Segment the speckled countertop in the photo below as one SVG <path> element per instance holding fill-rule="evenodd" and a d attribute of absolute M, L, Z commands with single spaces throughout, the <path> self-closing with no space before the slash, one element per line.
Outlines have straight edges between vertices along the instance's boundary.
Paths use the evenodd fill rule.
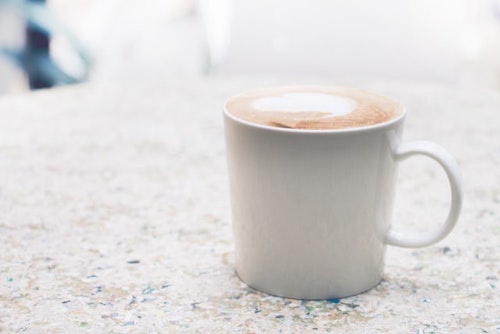
<path fill-rule="evenodd" d="M 456 156 L 463 170 L 465 185 L 465 200 L 461 219 L 451 235 L 437 245 L 417 250 L 388 247 L 385 280 L 369 292 L 342 300 L 300 301 L 273 297 L 249 289 L 235 276 L 220 105 L 227 96 L 246 88 L 260 86 L 269 79 L 199 79 L 193 82 L 86 85 L 0 98 L 0 333 L 162 333 L 166 332 L 207 333 L 391 332 L 402 333 L 500 333 L 500 93 L 420 84 L 366 82 L 362 86 L 390 94 L 402 100 L 409 109 L 405 139 L 427 139 L 440 143 Z M 448 204 L 448 190 L 444 175 L 436 165 L 423 158 L 417 158 L 401 164 L 395 217 L 411 229 L 429 228 L 445 217 Z"/>

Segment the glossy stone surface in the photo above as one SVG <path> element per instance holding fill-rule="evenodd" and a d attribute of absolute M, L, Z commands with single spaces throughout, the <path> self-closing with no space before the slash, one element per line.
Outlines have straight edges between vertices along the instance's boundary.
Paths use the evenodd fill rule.
<path fill-rule="evenodd" d="M 239 78 L 129 84 L 85 85 L 0 98 L 0 331 L 34 333 L 111 332 L 115 333 L 160 332 L 240 333 L 315 332 L 407 332 L 418 333 L 447 332 L 494 333 L 500 330 L 499 266 L 500 248 L 500 93 L 420 84 L 365 82 L 358 86 L 393 96 L 404 102 L 408 110 L 404 140 L 426 139 L 440 143 L 458 159 L 464 175 L 465 200 L 461 218 L 452 234 L 437 245 L 417 250 L 388 247 L 384 279 L 377 287 L 363 294 L 338 300 L 306 302 L 269 296 L 250 289 L 235 276 L 222 125 L 221 106 L 226 97 L 243 90 L 284 81 L 275 79 Z M 437 165 L 423 158 L 402 163 L 399 173 L 395 220 L 411 230 L 431 228 L 436 219 L 444 219 L 448 208 L 447 181 Z"/>

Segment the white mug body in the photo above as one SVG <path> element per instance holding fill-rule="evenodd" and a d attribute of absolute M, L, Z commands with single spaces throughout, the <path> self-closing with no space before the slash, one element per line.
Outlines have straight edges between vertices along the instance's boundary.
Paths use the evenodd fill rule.
<path fill-rule="evenodd" d="M 360 293 L 373 287 L 383 278 L 385 245 L 413 248 L 429 246 L 445 238 L 457 224 L 463 201 L 463 193 L 460 169 L 456 161 L 443 147 L 428 141 L 401 142 L 405 115 L 404 107 L 391 118 L 365 126 L 358 123 L 340 129 L 320 130 L 294 129 L 263 125 L 238 118 L 229 111 L 226 103 L 224 115 L 227 156 L 236 257 L 236 270 L 241 279 L 253 288 L 275 295 L 300 299 L 318 299 L 339 298 Z M 451 200 L 447 219 L 438 226 L 428 231 L 409 233 L 392 228 L 393 202 L 397 167 L 400 161 L 419 155 L 432 159 L 442 167 L 449 181 Z M 283 93 L 289 91 L 290 87 L 281 87 L 270 91 Z M 324 87 L 315 86 L 312 91 L 325 91 Z M 298 87 L 305 92 L 312 87 Z M 362 114 L 370 118 L 376 114 Z"/>
<path fill-rule="evenodd" d="M 368 127 L 332 131 L 294 130 L 261 126 L 240 120 L 225 111 L 225 129 L 236 258 L 236 269 L 239 277 L 251 287 L 275 295 L 300 299 L 318 299 L 339 298 L 356 294 L 368 290 L 379 283 L 383 276 L 385 247 L 384 236 L 390 225 L 397 164 L 392 153 L 390 138 L 400 137 L 403 128 L 404 114 L 388 122 Z"/>

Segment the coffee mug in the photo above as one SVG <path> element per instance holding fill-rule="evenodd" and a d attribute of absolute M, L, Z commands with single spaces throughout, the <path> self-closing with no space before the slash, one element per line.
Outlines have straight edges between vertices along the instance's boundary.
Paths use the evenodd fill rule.
<path fill-rule="evenodd" d="M 388 97 L 362 90 L 320 86 L 269 87 L 229 98 L 224 107 L 224 120 L 233 227 L 234 231 L 237 275 L 252 288 L 274 295 L 299 299 L 324 299 L 345 297 L 363 292 L 377 285 L 382 279 L 386 245 L 405 247 L 424 247 L 442 240 L 454 227 L 459 216 L 462 200 L 461 180 L 458 166 L 453 157 L 441 147 L 431 142 L 421 141 L 402 143 L 401 138 L 406 111 L 400 103 Z M 426 233 L 405 234 L 391 228 L 396 172 L 399 162 L 413 155 L 424 155 L 438 162 L 446 172 L 451 190 L 451 206 L 446 220 L 436 229 Z"/>

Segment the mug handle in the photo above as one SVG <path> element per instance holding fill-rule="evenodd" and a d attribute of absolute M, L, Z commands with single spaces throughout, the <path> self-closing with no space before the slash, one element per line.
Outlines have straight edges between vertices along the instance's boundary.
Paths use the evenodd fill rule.
<path fill-rule="evenodd" d="M 462 204 L 463 195 L 460 171 L 457 163 L 453 157 L 443 148 L 435 143 L 424 141 L 417 141 L 401 144 L 397 143 L 395 136 L 390 136 L 389 140 L 395 161 L 402 161 L 409 157 L 417 155 L 423 155 L 429 157 L 439 163 L 445 171 L 449 181 L 451 192 L 451 206 L 447 217 L 445 221 L 437 230 L 426 232 L 414 233 L 410 235 L 396 231 L 391 228 L 386 232 L 384 242 L 389 245 L 411 248 L 425 247 L 438 242 L 447 236 L 454 227 L 458 219 Z"/>

